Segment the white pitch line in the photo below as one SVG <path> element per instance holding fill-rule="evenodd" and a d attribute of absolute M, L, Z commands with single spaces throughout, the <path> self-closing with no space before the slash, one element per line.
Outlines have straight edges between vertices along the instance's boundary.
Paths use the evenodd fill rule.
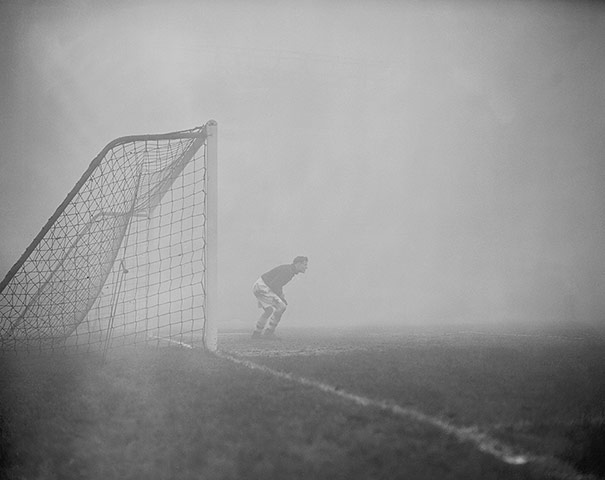
<path fill-rule="evenodd" d="M 191 349 L 194 347 L 190 345 L 179 341 L 174 340 L 169 338 L 157 336 L 148 336 L 148 338 L 162 340 L 171 343 L 177 344 L 180 346 Z"/>
<path fill-rule="evenodd" d="M 475 335 L 490 336 L 494 337 L 498 336 L 517 337 L 540 338 L 545 339 L 572 340 L 586 340 L 586 338 L 580 337 L 561 336 L 555 335 L 526 334 L 514 333 L 502 333 L 492 332 L 470 331 L 460 331 L 451 335 L 462 334 L 470 334 Z"/>
<path fill-rule="evenodd" d="M 219 350 L 213 353 L 219 357 L 247 367 L 254 370 L 259 370 L 274 376 L 315 388 L 353 402 L 361 406 L 378 408 L 400 417 L 409 418 L 429 424 L 445 432 L 454 436 L 460 441 L 472 443 L 481 451 L 491 455 L 505 463 L 513 465 L 523 465 L 530 462 L 545 463 L 552 463 L 548 457 L 516 452 L 509 446 L 491 437 L 474 426 L 470 427 L 459 427 L 436 417 L 431 416 L 412 408 L 399 406 L 399 405 L 354 394 L 325 383 L 272 369 L 259 364 L 227 354 Z M 159 336 L 149 336 L 153 338 L 177 344 L 185 348 L 194 349 L 192 345 Z M 553 478 L 569 479 L 568 475 L 560 475 L 552 471 Z M 570 478 L 586 478 L 585 476 L 578 474 Z"/>
<path fill-rule="evenodd" d="M 489 454 L 508 464 L 515 465 L 522 465 L 527 463 L 533 458 L 529 455 L 517 453 L 510 447 L 482 432 L 476 427 L 461 428 L 443 420 L 426 414 L 412 408 L 401 406 L 381 400 L 377 400 L 348 392 L 344 390 L 325 383 L 273 369 L 250 361 L 233 356 L 218 350 L 215 355 L 254 370 L 259 370 L 268 374 L 304 385 L 309 386 L 345 399 L 362 406 L 378 408 L 400 417 L 409 418 L 428 424 L 456 437 L 459 441 L 474 443 L 479 450 Z M 191 345 L 164 337 L 150 336 L 152 338 L 162 340 L 192 349 Z"/>
<path fill-rule="evenodd" d="M 404 407 L 381 400 L 377 400 L 348 392 L 344 390 L 325 383 L 273 369 L 247 360 L 235 357 L 224 352 L 218 351 L 214 353 L 220 357 L 255 370 L 259 370 L 268 374 L 304 385 L 312 387 L 348 400 L 365 407 L 373 407 L 383 410 L 400 417 L 410 418 L 433 426 L 456 437 L 460 441 L 474 443 L 479 450 L 489 454 L 508 464 L 515 465 L 523 465 L 533 459 L 530 455 L 517 453 L 509 446 L 504 444 L 482 432 L 476 427 L 461 428 L 436 417 L 431 416 L 409 407 Z"/>

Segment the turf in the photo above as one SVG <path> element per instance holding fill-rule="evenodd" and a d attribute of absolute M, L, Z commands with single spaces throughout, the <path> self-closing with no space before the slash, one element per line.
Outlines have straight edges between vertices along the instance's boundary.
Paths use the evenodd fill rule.
<path fill-rule="evenodd" d="M 84 478 L 213 479 L 375 479 L 504 479 L 556 479 L 545 465 L 510 466 L 428 425 L 355 404 L 314 389 L 240 366 L 203 351 L 172 347 L 156 349 L 116 350 L 105 363 L 93 356 L 4 357 L 0 379 L 0 446 L 1 478 L 80 479 Z M 513 376 L 495 365 L 506 359 L 521 369 L 520 355 L 499 344 L 491 356 L 484 350 L 483 361 L 476 362 L 482 347 L 492 351 L 495 347 L 438 341 L 406 342 L 404 338 L 371 340 L 348 335 L 303 336 L 294 333 L 279 344 L 253 344 L 243 335 L 236 341 L 224 337 L 222 344 L 241 355 L 273 367 L 329 382 L 351 391 L 414 406 L 436 415 L 447 415 L 462 425 L 471 419 L 500 432 L 507 439 L 534 447 L 536 438 L 545 439 L 553 429 L 547 418 L 555 412 L 557 421 L 575 418 L 576 410 L 586 412 L 600 393 L 598 381 L 589 399 L 583 382 L 593 381 L 600 372 L 598 351 L 570 349 L 569 367 L 560 368 L 551 362 L 562 360 L 554 353 L 532 353 L 536 365 L 526 379 L 519 369 Z M 564 389 L 560 399 L 549 398 L 573 376 L 575 383 Z M 585 404 L 566 410 L 562 404 L 582 398 Z M 573 474 L 564 468 L 558 470 L 559 479 Z M 519 393 L 529 384 L 535 393 Z M 586 448 L 574 457 L 566 459 L 568 463 L 586 453 Z M 539 393 L 546 384 L 555 390 Z M 544 413 L 536 404 L 546 402 Z M 549 371 L 557 378 L 546 381 Z M 503 378 L 489 380 L 492 373 Z M 575 432 L 586 433 L 585 425 Z"/>
<path fill-rule="evenodd" d="M 287 334 L 274 353 L 272 345 L 265 345 L 263 354 L 231 340 L 232 351 L 269 367 L 338 386 L 353 393 L 415 409 L 461 427 L 477 426 L 483 432 L 535 457 L 540 456 L 555 469 L 562 460 L 583 473 L 604 474 L 605 445 L 605 351 L 600 338 L 541 334 L 507 334 L 495 332 L 453 332 L 384 332 L 362 340 L 359 334 L 332 332 L 319 341 L 316 334 Z M 318 355 L 296 354 L 304 343 L 315 346 Z M 352 349 L 343 349 L 343 345 L 353 345 Z M 280 356 L 278 351 L 293 352 Z"/>

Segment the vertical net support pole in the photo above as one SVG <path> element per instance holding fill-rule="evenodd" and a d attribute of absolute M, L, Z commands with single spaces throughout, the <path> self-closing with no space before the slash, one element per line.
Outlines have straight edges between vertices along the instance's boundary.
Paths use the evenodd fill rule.
<path fill-rule="evenodd" d="M 207 249 L 206 268 L 206 315 L 204 333 L 204 346 L 211 351 L 216 351 L 218 347 L 217 329 L 218 267 L 218 195 L 218 184 L 217 137 L 217 121 L 211 120 L 206 124 L 207 132 L 207 140 L 206 153 L 207 157 L 206 176 L 207 183 L 206 216 L 206 245 Z"/>

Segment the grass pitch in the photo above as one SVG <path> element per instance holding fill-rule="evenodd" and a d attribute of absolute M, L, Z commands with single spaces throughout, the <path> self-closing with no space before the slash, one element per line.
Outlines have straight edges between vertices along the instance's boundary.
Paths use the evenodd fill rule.
<path fill-rule="evenodd" d="M 351 331 L 300 332 L 284 329 L 282 342 L 253 342 L 246 333 L 220 336 L 221 348 L 233 355 L 284 372 L 320 381 L 359 395 L 418 410 L 461 427 L 473 426 L 532 455 L 536 460 L 523 465 L 509 465 L 428 424 L 395 416 L 379 409 L 361 406 L 315 388 L 244 367 L 200 350 L 175 347 L 116 351 L 106 363 L 93 356 L 4 357 L 0 379 L 0 462 L 2 479 L 113 479 L 215 479 L 397 479 L 506 479 L 589 478 L 603 473 L 598 458 L 603 439 L 603 402 L 605 387 L 603 344 L 586 339 L 534 336 L 484 335 L 470 332 L 381 332 L 371 336 Z"/>

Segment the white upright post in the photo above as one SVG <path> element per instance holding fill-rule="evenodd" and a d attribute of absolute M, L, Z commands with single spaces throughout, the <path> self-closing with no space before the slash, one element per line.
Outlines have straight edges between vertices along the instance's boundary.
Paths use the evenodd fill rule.
<path fill-rule="evenodd" d="M 206 195 L 206 293 L 206 314 L 204 333 L 204 346 L 211 351 L 216 351 L 218 347 L 217 330 L 218 317 L 217 313 L 218 283 L 218 242 L 218 186 L 217 135 L 217 122 L 211 119 L 206 125 L 207 138 L 206 153 L 206 185 L 207 190 Z"/>

